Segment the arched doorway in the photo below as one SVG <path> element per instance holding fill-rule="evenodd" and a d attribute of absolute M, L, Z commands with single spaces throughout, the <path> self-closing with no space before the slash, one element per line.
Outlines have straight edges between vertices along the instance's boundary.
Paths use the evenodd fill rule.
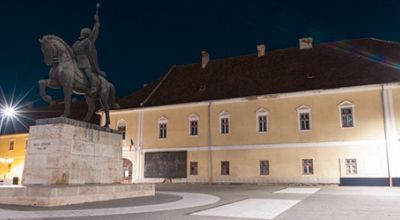
<path fill-rule="evenodd" d="M 123 182 L 126 183 L 132 183 L 133 166 L 133 163 L 128 159 L 123 158 Z"/>

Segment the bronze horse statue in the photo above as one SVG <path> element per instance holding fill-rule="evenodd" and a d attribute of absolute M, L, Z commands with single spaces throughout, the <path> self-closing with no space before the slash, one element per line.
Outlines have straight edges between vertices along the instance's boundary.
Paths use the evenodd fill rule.
<path fill-rule="evenodd" d="M 44 62 L 51 67 L 49 73 L 49 79 L 39 80 L 40 95 L 47 103 L 52 104 L 54 103 L 51 96 L 46 94 L 46 87 L 54 89 L 63 89 L 65 107 L 64 112 L 60 117 L 69 117 L 71 112 L 71 99 L 73 93 L 85 96 L 86 101 L 88 106 L 88 110 L 84 120 L 89 122 L 95 110 L 95 101 L 99 99 L 106 117 L 106 118 L 104 127 L 108 127 L 110 123 L 109 109 L 119 108 L 115 98 L 116 93 L 113 84 L 106 80 L 103 76 L 99 75 L 96 78 L 97 92 L 91 94 L 89 81 L 78 67 L 71 47 L 60 38 L 54 35 L 47 35 L 40 39 L 41 49 L 44 56 Z"/>

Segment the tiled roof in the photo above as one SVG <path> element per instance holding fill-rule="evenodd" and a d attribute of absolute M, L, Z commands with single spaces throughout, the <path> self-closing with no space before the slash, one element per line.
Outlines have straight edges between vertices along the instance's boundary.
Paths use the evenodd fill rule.
<path fill-rule="evenodd" d="M 157 106 L 184 103 L 272 94 L 345 87 L 396 82 L 400 81 L 400 43 L 367 38 L 361 39 L 340 41 L 316 45 L 311 49 L 302 50 L 295 48 L 267 51 L 265 57 L 259 57 L 255 54 L 221 59 L 211 59 L 206 68 L 202 69 L 200 63 L 178 65 L 169 72 L 163 80 L 153 83 L 153 87 L 145 88 L 135 93 L 129 97 L 134 97 L 133 105 L 127 104 L 120 107 L 125 108 L 135 108 L 140 106 L 137 104 L 147 99 L 143 107 Z M 150 94 L 150 88 L 158 88 L 148 98 L 143 94 Z M 128 95 L 124 100 L 130 100 Z"/>

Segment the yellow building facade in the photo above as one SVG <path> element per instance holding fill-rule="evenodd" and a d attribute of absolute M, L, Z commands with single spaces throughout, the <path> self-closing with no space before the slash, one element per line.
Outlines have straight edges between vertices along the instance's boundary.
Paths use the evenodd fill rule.
<path fill-rule="evenodd" d="M 12 134 L 4 135 L 0 136 L 0 179 L 3 183 L 8 184 L 12 183 L 13 178 L 17 177 L 21 181 L 23 168 L 28 137 L 28 133 L 22 133 L 20 134 Z"/>
<path fill-rule="evenodd" d="M 287 183 L 361 185 L 400 185 L 400 86 L 398 79 L 383 83 L 356 83 L 352 86 L 332 86 L 332 88 L 319 88 L 320 82 L 316 89 L 298 89 L 294 91 L 228 98 L 209 99 L 203 98 L 193 102 L 174 100 L 168 103 L 167 91 L 174 95 L 173 85 L 180 87 L 179 83 L 168 82 L 168 78 L 181 77 L 178 66 L 172 72 L 168 72 L 161 81 L 154 84 L 146 96 L 138 100 L 139 105 L 111 111 L 111 127 L 125 132 L 124 157 L 133 163 L 132 182 L 151 181 L 159 181 L 170 178 L 175 182 L 250 183 Z M 182 161 L 185 166 L 184 175 L 156 175 L 157 172 L 165 172 L 164 167 L 170 166 L 175 172 L 183 168 L 174 166 Z M 183 153 L 185 157 L 179 162 L 174 156 L 161 156 L 166 153 L 173 154 Z M 220 65 L 218 71 L 223 71 L 224 59 L 208 65 Z M 198 66 L 199 74 L 207 67 Z M 305 74 L 305 81 L 310 80 L 314 78 Z M 184 88 L 190 93 L 191 86 Z"/>

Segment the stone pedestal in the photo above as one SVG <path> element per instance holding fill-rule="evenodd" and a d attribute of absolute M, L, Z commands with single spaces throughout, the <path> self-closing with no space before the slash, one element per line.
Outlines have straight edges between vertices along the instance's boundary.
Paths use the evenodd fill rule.
<path fill-rule="evenodd" d="M 55 118 L 51 119 L 38 120 L 37 125 L 30 127 L 28 144 L 26 152 L 25 162 L 23 176 L 23 185 L 34 185 L 39 184 L 43 185 L 60 184 L 101 184 L 120 183 L 122 180 L 122 141 L 121 134 L 114 130 L 87 123 L 64 118 Z"/>
<path fill-rule="evenodd" d="M 122 135 L 114 130 L 83 122 L 64 118 L 37 120 L 37 125 L 30 128 L 22 182 L 24 186 L 11 188 L 0 188 L 0 204 L 10 204 L 44 206 L 56 206 L 89 202 L 144 196 L 151 196 L 155 194 L 154 184 L 121 184 L 122 178 Z"/>

